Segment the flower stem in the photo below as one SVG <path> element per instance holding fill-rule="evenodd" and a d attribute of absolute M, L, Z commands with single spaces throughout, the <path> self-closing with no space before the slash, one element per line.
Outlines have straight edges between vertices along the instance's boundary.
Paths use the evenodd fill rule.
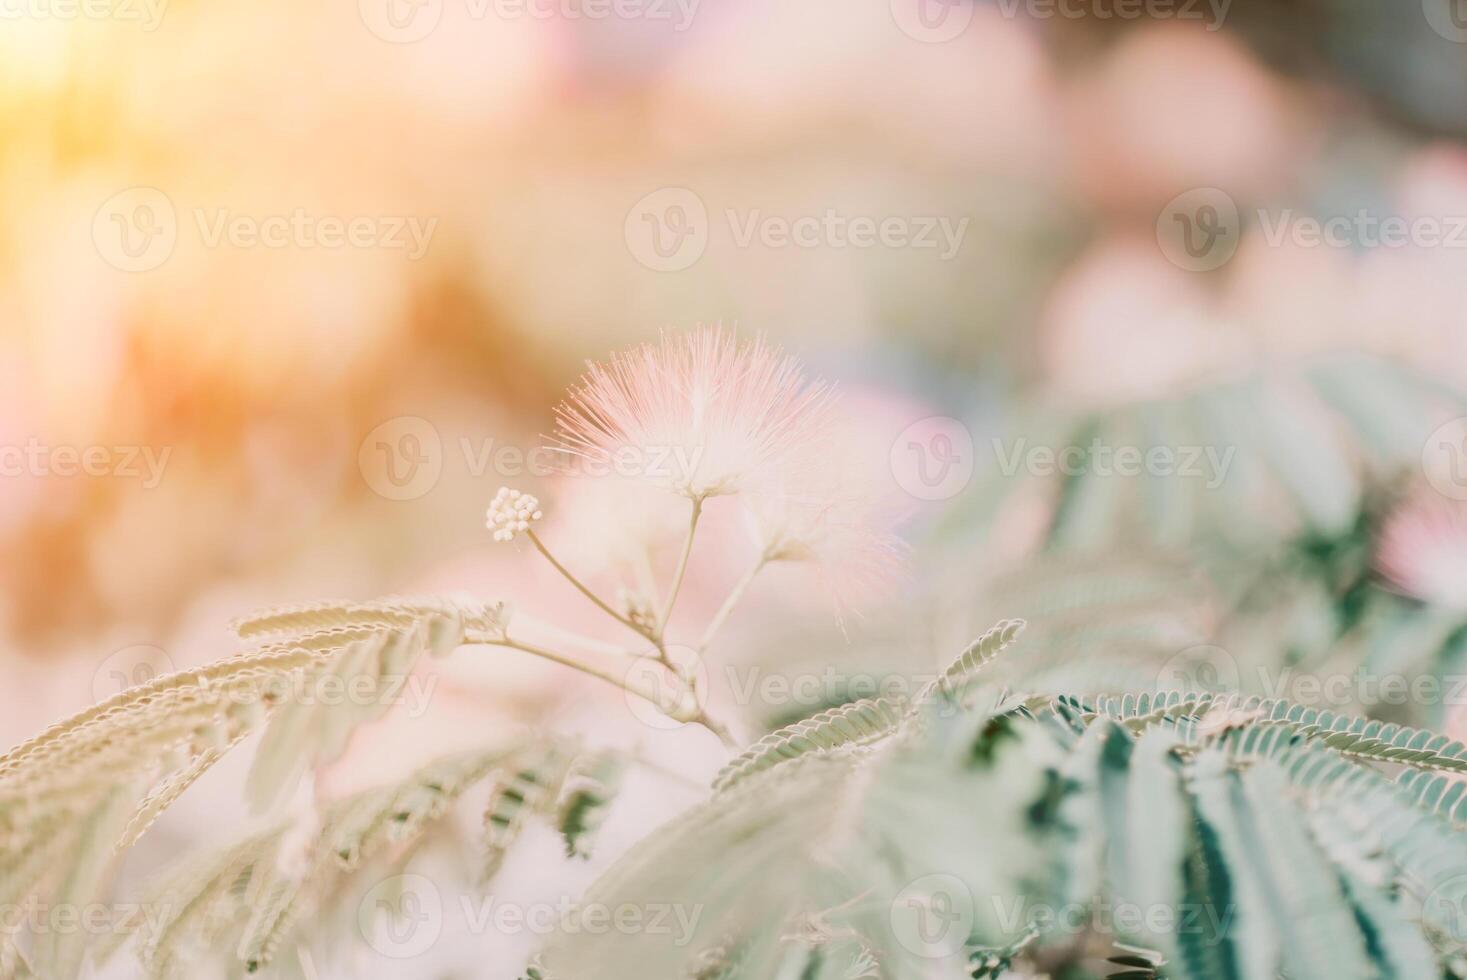
<path fill-rule="evenodd" d="M 752 583 L 769 561 L 767 555 L 761 555 L 757 562 L 746 572 L 734 586 L 722 605 L 708 625 L 697 647 L 697 653 L 701 657 L 706 651 Z"/>
<path fill-rule="evenodd" d="M 578 579 L 552 555 L 539 537 L 532 529 L 526 532 L 526 535 L 537 549 L 555 569 L 587 598 L 603 611 L 614 619 L 643 636 L 647 636 L 646 631 L 626 616 L 618 612 L 601 599 Z"/>
<path fill-rule="evenodd" d="M 660 639 L 664 634 L 672 613 L 686 573 L 703 504 L 703 498 L 695 497 L 692 501 L 692 506 L 688 530 L 669 590 L 667 601 L 656 630 L 656 638 Z"/>
<path fill-rule="evenodd" d="M 690 692 L 676 704 L 668 704 L 656 684 L 648 683 L 641 674 L 630 669 L 633 658 L 622 655 L 613 659 L 625 661 L 615 665 L 610 662 L 603 665 L 575 658 L 557 651 L 507 638 L 485 641 L 485 645 L 505 647 L 525 652 L 580 671 L 592 677 L 605 681 L 648 701 L 673 720 L 684 722 L 701 721 L 704 716 Z"/>

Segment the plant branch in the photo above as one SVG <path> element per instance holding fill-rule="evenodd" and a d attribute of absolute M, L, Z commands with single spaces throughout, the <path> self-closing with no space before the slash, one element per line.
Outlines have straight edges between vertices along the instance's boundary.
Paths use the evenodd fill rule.
<path fill-rule="evenodd" d="M 576 658 L 554 650 L 511 639 L 507 636 L 500 640 L 484 640 L 483 645 L 504 647 L 514 649 L 558 663 L 614 685 L 648 701 L 673 720 L 684 722 L 700 721 L 702 712 L 691 692 L 676 704 L 669 704 L 658 686 L 630 668 L 636 659 L 628 654 L 608 655 L 608 663 L 604 665 Z"/>
<path fill-rule="evenodd" d="M 707 627 L 697 647 L 697 654 L 701 657 L 706 651 L 752 583 L 769 561 L 767 555 L 761 555 L 757 562 L 739 579 Z"/>
<path fill-rule="evenodd" d="M 647 636 L 646 631 L 626 616 L 618 612 L 605 602 L 587 587 L 553 556 L 539 537 L 532 529 L 526 532 L 526 535 L 537 549 L 556 570 L 586 597 L 609 616 L 643 636 Z"/>
<path fill-rule="evenodd" d="M 656 630 L 655 639 L 661 640 L 670 619 L 688 567 L 695 535 L 703 504 L 701 496 L 692 499 L 692 507 L 688 530 L 669 590 L 668 597 Z"/>

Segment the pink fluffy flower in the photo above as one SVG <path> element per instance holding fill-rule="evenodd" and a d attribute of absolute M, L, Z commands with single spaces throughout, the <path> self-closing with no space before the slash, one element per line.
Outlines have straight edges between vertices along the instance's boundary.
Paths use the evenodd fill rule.
<path fill-rule="evenodd" d="M 840 605 L 864 602 L 879 594 L 896 579 L 906 561 L 906 545 L 892 530 L 898 519 L 894 509 L 875 487 L 863 484 L 841 461 L 839 453 L 821 452 L 811 460 L 802 477 L 772 479 L 752 490 L 745 499 L 750 530 L 766 562 L 808 562 Z"/>
<path fill-rule="evenodd" d="M 688 334 L 664 335 L 660 342 L 614 355 L 606 365 L 594 364 L 557 410 L 557 432 L 552 445 L 588 474 L 632 476 L 696 500 L 741 491 L 751 480 L 818 441 L 829 419 L 829 386 L 807 380 L 798 361 L 760 339 L 742 340 L 718 327 L 705 327 Z"/>
<path fill-rule="evenodd" d="M 1467 610 L 1467 504 L 1430 493 L 1423 493 L 1399 507 L 1388 519 L 1383 529 L 1376 557 L 1376 566 L 1385 577 L 1403 592 L 1425 601 Z"/>
<path fill-rule="evenodd" d="M 863 603 L 880 595 L 897 579 L 906 562 L 907 545 L 894 531 L 906 516 L 899 498 L 882 481 L 890 482 L 889 441 L 874 434 L 870 411 L 841 402 L 841 419 L 826 428 L 820 440 L 807 446 L 753 480 L 741 499 L 756 546 L 766 561 L 808 563 L 841 605 Z"/>

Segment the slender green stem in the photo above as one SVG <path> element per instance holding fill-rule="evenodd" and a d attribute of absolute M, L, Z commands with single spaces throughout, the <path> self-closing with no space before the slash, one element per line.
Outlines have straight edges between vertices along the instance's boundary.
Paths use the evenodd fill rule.
<path fill-rule="evenodd" d="M 626 616 L 618 612 L 600 598 L 586 586 L 552 555 L 539 537 L 532 530 L 524 532 L 538 550 L 554 568 L 587 598 L 612 618 L 645 637 L 647 632 Z"/>
<path fill-rule="evenodd" d="M 619 655 L 603 665 L 576 658 L 557 651 L 505 637 L 501 640 L 486 640 L 485 645 L 514 649 L 558 663 L 604 681 L 647 700 L 670 718 L 683 722 L 700 721 L 703 714 L 690 690 L 687 697 L 681 704 L 669 705 L 661 695 L 657 686 L 645 680 L 641 674 L 630 669 L 634 658 L 627 655 Z"/>
<path fill-rule="evenodd" d="M 701 657 L 709 647 L 757 576 L 768 563 L 770 559 L 765 555 L 761 555 L 757 562 L 739 579 L 707 627 L 697 647 L 697 654 Z"/>
<path fill-rule="evenodd" d="M 741 746 L 731 733 L 728 727 L 709 715 L 706 710 L 702 710 L 694 720 L 717 736 L 725 747 L 733 751 L 739 750 Z"/>
<path fill-rule="evenodd" d="M 703 504 L 701 496 L 692 499 L 692 506 L 688 530 L 669 590 L 666 604 L 663 610 L 655 635 L 659 640 L 663 635 L 669 622 L 686 573 Z"/>

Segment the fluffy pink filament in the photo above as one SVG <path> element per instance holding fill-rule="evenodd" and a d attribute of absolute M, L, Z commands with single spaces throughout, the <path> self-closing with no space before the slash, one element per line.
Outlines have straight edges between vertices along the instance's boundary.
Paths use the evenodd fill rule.
<path fill-rule="evenodd" d="M 807 380 L 798 361 L 757 337 L 748 342 L 719 327 L 703 327 L 689 334 L 664 335 L 660 341 L 614 355 L 607 364 L 593 364 L 557 411 L 557 430 L 551 446 L 575 459 L 589 474 L 635 477 L 695 499 L 737 492 L 759 473 L 816 445 L 829 419 L 829 386 Z"/>
<path fill-rule="evenodd" d="M 1422 600 L 1467 610 L 1467 504 L 1424 492 L 1397 509 L 1387 520 L 1382 532 L 1375 563 L 1380 572 L 1403 592 Z"/>

